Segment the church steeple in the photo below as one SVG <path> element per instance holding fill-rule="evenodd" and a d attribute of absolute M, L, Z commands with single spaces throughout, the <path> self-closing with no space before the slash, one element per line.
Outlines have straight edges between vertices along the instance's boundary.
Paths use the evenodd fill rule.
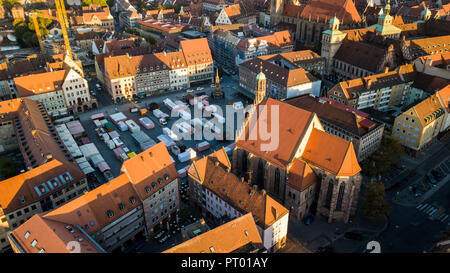
<path fill-rule="evenodd" d="M 218 71 L 218 67 L 216 70 L 216 72 L 215 87 L 214 98 L 218 99 L 223 97 L 223 94 L 220 87 L 220 79 Z"/>
<path fill-rule="evenodd" d="M 390 5 L 390 0 L 387 0 L 386 4 L 384 8 L 384 14 L 387 15 L 385 16 L 390 15 L 391 6 Z"/>
<path fill-rule="evenodd" d="M 266 95 L 266 77 L 264 73 L 261 71 L 263 70 L 262 61 L 260 64 L 260 73 L 257 74 L 256 79 L 256 86 L 255 95 L 254 104 L 257 105 L 262 102 Z"/>

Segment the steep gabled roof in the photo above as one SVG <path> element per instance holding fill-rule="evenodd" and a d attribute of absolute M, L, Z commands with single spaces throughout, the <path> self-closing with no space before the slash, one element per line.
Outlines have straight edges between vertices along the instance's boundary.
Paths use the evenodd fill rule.
<path fill-rule="evenodd" d="M 203 182 L 206 174 L 206 165 L 208 157 L 211 157 L 216 159 L 222 164 L 228 168 L 231 168 L 231 163 L 228 157 L 224 148 L 223 146 L 222 149 L 220 149 L 212 153 L 207 156 L 193 162 L 188 170 L 189 175 L 193 178 L 200 182 Z"/>
<path fill-rule="evenodd" d="M 11 234 L 15 241 L 17 241 L 25 253 L 38 253 L 42 251 L 44 253 L 69 253 L 73 250 L 68 248 L 69 243 L 82 240 L 82 243 L 79 244 L 80 249 L 80 253 L 100 253 L 104 251 L 98 248 L 88 237 L 75 227 L 71 227 L 72 232 L 66 228 L 66 224 L 44 218 L 40 215 L 36 214 L 29 219 L 28 221 L 17 228 Z"/>
<path fill-rule="evenodd" d="M 313 166 L 316 166 L 329 172 L 337 176 L 353 176 L 359 173 L 361 169 L 358 163 L 354 148 L 352 143 L 348 141 L 322 131 L 313 128 L 311 134 L 301 158 Z"/>
<path fill-rule="evenodd" d="M 236 147 L 246 150 L 283 169 L 288 165 L 296 152 L 299 144 L 312 119 L 314 114 L 310 112 L 270 98 L 262 103 L 262 109 L 256 124 L 266 126 L 267 130 L 274 130 L 278 124 L 278 136 L 274 132 L 274 137 L 278 138 L 271 141 L 275 144 L 276 142 L 278 145 L 276 149 L 272 151 L 265 151 L 264 146 L 269 144 L 271 140 L 265 140 L 258 134 L 258 125 L 250 128 L 250 124 L 246 126 L 245 131 L 242 135 L 236 142 Z M 272 112 L 278 110 L 278 115 L 277 120 L 272 121 Z M 248 138 L 253 135 L 257 136 L 255 140 Z M 276 117 L 276 112 L 274 112 L 274 117 Z"/>
<path fill-rule="evenodd" d="M 240 217 L 232 220 L 220 226 L 195 237 L 163 252 L 164 253 L 230 253 L 249 244 L 262 247 L 262 241 L 252 215 L 250 212 Z"/>
<path fill-rule="evenodd" d="M 308 164 L 301 160 L 297 158 L 293 160 L 293 164 L 289 170 L 289 177 L 286 182 L 288 185 L 301 192 L 317 182 L 317 178 L 315 174 Z"/>

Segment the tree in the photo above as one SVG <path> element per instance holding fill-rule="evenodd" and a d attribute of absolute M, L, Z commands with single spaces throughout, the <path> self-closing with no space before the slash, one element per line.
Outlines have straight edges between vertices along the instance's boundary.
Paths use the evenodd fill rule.
<path fill-rule="evenodd" d="M 377 221 L 383 219 L 383 216 L 387 216 L 390 213 L 391 205 L 387 202 L 386 197 L 385 188 L 384 184 L 376 182 L 373 182 L 366 184 L 365 196 L 365 200 L 362 207 L 363 216 L 372 221 Z"/>
<path fill-rule="evenodd" d="M 179 215 L 181 219 L 186 219 L 191 213 L 188 207 L 182 207 L 180 210 Z"/>
<path fill-rule="evenodd" d="M 182 3 L 179 3 L 175 4 L 173 8 L 174 8 L 175 13 L 177 13 L 177 15 L 180 11 L 182 6 L 184 6 L 184 4 Z"/>
<path fill-rule="evenodd" d="M 148 36 L 144 36 L 145 40 L 151 44 L 152 45 L 156 44 L 156 39 L 151 35 L 146 35 Z"/>
<path fill-rule="evenodd" d="M 128 28 L 124 30 L 126 33 L 134 34 L 135 35 L 139 36 L 140 34 L 138 30 L 134 28 Z"/>
<path fill-rule="evenodd" d="M 21 5 L 20 4 L 19 0 L 0 0 L 2 5 L 3 5 L 5 9 L 11 12 L 12 7 L 16 4 L 17 4 Z"/>
<path fill-rule="evenodd" d="M 83 6 L 90 6 L 91 4 L 100 5 L 101 7 L 105 7 L 108 6 L 107 1 L 108 0 L 83 0 L 82 3 Z"/>
<path fill-rule="evenodd" d="M 17 170 L 14 168 L 13 163 L 10 159 L 2 156 L 1 158 L 0 156 L 0 173 L 2 177 L 2 178 L 6 179 L 14 176 L 18 174 Z"/>
<path fill-rule="evenodd" d="M 401 157 L 405 153 L 403 146 L 398 142 L 390 137 L 383 136 L 379 149 L 361 163 L 361 166 L 364 173 L 370 177 L 375 177 L 390 170 L 393 165 L 397 164 Z"/>

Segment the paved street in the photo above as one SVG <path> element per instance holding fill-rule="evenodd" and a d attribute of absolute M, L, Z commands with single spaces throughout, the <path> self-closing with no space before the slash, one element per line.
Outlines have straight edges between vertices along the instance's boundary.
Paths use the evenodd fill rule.
<path fill-rule="evenodd" d="M 378 236 L 371 238 L 381 243 L 382 252 L 395 253 L 419 253 L 430 250 L 443 235 L 444 233 L 449 231 L 450 215 L 450 176 L 450 145 L 449 141 L 442 143 L 436 140 L 432 146 L 416 158 L 413 158 L 405 156 L 402 161 L 407 165 L 407 171 L 395 178 L 396 181 L 404 180 L 399 186 L 387 191 L 387 197 L 392 206 L 387 229 Z M 446 175 L 434 188 L 425 177 L 432 169 L 437 169 L 441 172 Z M 428 190 L 422 195 L 415 198 L 408 186 L 419 182 L 425 186 Z M 365 250 L 360 247 L 359 251 Z M 412 171 L 412 175 L 407 175 Z"/>

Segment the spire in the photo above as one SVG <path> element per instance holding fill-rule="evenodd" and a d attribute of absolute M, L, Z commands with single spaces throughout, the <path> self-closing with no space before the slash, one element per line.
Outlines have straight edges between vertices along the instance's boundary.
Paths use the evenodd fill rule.
<path fill-rule="evenodd" d="M 255 97 L 254 104 L 257 105 L 262 102 L 266 95 L 266 77 L 264 73 L 262 72 L 263 70 L 262 60 L 260 63 L 260 72 L 256 77 L 256 84 Z"/>
<path fill-rule="evenodd" d="M 387 0 L 386 3 L 384 10 L 384 13 L 386 16 L 390 14 L 390 10 L 391 8 L 390 4 L 390 0 Z"/>

